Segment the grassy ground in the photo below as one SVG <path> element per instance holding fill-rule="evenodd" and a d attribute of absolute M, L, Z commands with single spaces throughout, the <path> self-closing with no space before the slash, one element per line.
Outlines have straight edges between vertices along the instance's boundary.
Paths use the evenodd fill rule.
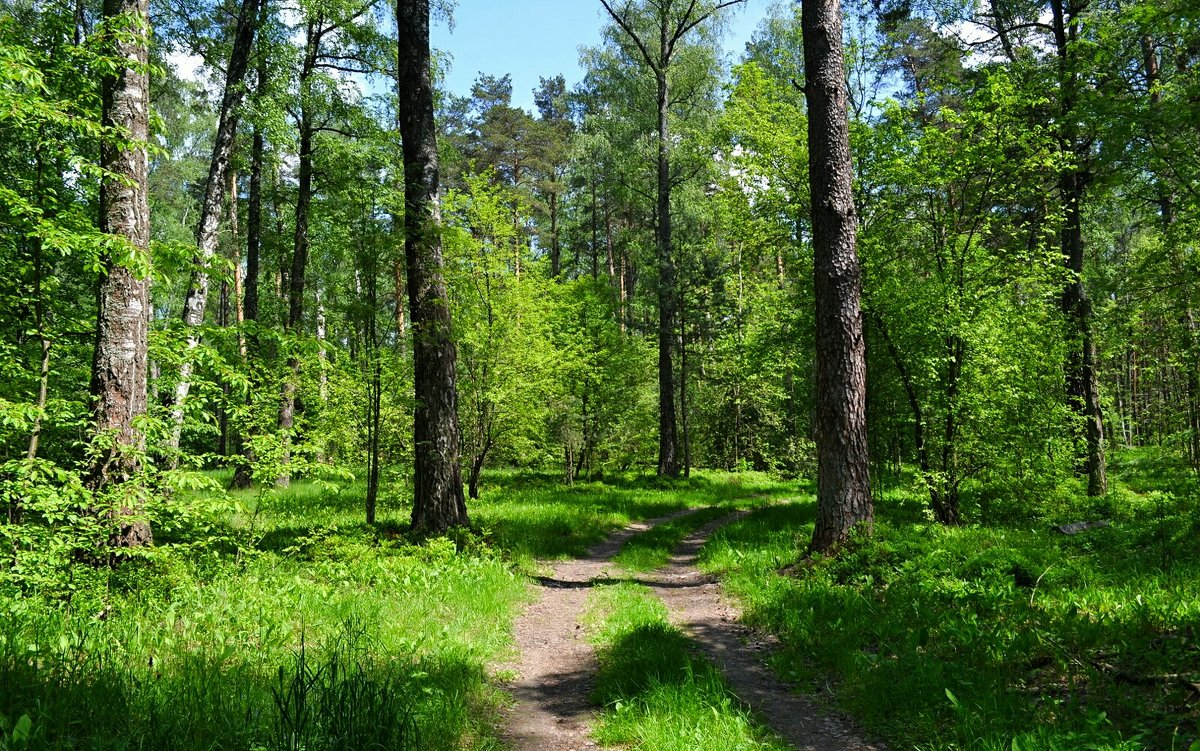
<path fill-rule="evenodd" d="M 897 748 L 1002 750 L 1043 749 L 1200 749 L 1200 685 L 1200 557 L 1200 497 L 1194 477 L 1143 453 L 1115 462 L 1119 488 L 1092 508 L 1047 507 L 1005 524 L 947 529 L 927 522 L 918 494 L 892 490 L 879 505 L 875 537 L 855 543 L 836 560 L 821 560 L 786 577 L 777 571 L 793 562 L 812 530 L 813 504 L 766 509 L 720 532 L 703 552 L 702 566 L 720 575 L 745 603 L 749 620 L 780 635 L 786 647 L 777 669 L 815 691 L 833 691 L 837 701 Z M 1051 531 L 1050 524 L 1098 517 L 1112 520 L 1113 526 L 1070 537 Z"/>
<path fill-rule="evenodd" d="M 796 484 L 778 482 L 764 475 L 697 472 L 689 479 L 665 483 L 653 477 L 607 477 L 605 482 L 579 482 L 569 488 L 557 485 L 557 476 L 499 473 L 489 475 L 481 490 L 481 499 L 470 506 L 472 519 L 495 545 L 521 563 L 534 559 L 560 559 L 580 556 L 610 533 L 634 521 L 660 516 L 689 507 L 712 506 L 731 508 L 741 503 L 762 502 L 796 493 Z M 665 552 L 655 554 L 665 560 Z"/>
<path fill-rule="evenodd" d="M 592 639 L 597 648 L 600 666 L 595 699 L 604 709 L 594 736 L 604 745 L 616 744 L 648 751 L 785 751 L 788 747 L 775 740 L 752 720 L 726 686 L 720 674 L 705 661 L 693 655 L 688 638 L 668 622 L 666 607 L 643 586 L 624 583 L 598 589 L 591 595 L 589 618 Z"/>
<path fill-rule="evenodd" d="M 263 494 L 256 511 L 238 520 L 233 536 L 249 544 L 235 552 L 227 542 L 207 549 L 167 548 L 145 560 L 131 561 L 112 573 L 104 590 L 80 592 L 70 607 L 30 599 L 3 603 L 9 610 L 0 621 L 0 711 L 9 727 L 0 748 L 177 749 L 445 749 L 450 738 L 461 748 L 495 748 L 489 718 L 498 699 L 485 681 L 484 664 L 509 647 L 508 622 L 526 595 L 523 579 L 495 552 L 476 544 L 459 553 L 453 541 L 442 539 L 416 545 L 387 532 L 390 522 L 373 529 L 359 521 L 361 487 L 297 483 L 290 490 Z M 29 717 L 28 737 L 17 743 L 12 734 L 23 715 Z"/>
<path fill-rule="evenodd" d="M 790 489 L 763 477 L 707 475 L 664 486 L 651 479 L 633 478 L 562 488 L 552 478 L 503 473 L 490 476 L 470 511 L 481 532 L 416 542 L 405 537 L 409 509 L 386 504 L 376 526 L 363 523 L 363 484 L 298 482 L 288 489 L 234 494 L 245 510 L 210 527 L 157 531 L 160 549 L 111 572 L 81 565 L 79 582 L 61 584 L 58 599 L 0 598 L 0 749 L 96 749 L 497 749 L 494 717 L 503 697 L 488 683 L 486 667 L 511 651 L 511 623 L 529 594 L 526 577 L 533 559 L 577 555 L 617 527 L 693 505 L 719 504 L 750 495 L 780 495 Z"/>
<path fill-rule="evenodd" d="M 502 698 L 489 684 L 485 667 L 511 650 L 510 623 L 529 594 L 526 577 L 534 559 L 575 556 L 623 524 L 688 507 L 715 507 L 632 542 L 618 559 L 631 570 L 653 569 L 689 531 L 731 508 L 802 495 L 800 487 L 762 477 L 706 474 L 671 485 L 632 477 L 560 488 L 552 478 L 500 472 L 487 478 L 482 500 L 470 506 L 480 532 L 418 542 L 404 536 L 408 509 L 389 505 L 375 527 L 362 523 L 362 484 L 298 483 L 288 490 L 240 496 L 247 511 L 205 529 L 161 530 L 159 550 L 110 572 L 80 565 L 77 580 L 60 582 L 58 599 L 0 597 L 0 749 L 496 749 L 493 721 Z M 812 527 L 812 503 L 767 508 L 723 531 L 705 549 L 703 562 L 744 600 L 750 620 L 779 634 L 786 646 L 778 670 L 843 705 L 897 749 L 1199 749 L 1200 649 L 1200 486 L 1184 469 L 1146 451 L 1114 460 L 1115 492 L 1087 506 L 1076 488 L 1049 499 L 1021 499 L 1007 510 L 996 499 L 978 511 L 990 524 L 945 530 L 925 519 L 923 498 L 909 490 L 889 490 L 880 504 L 876 537 L 787 577 L 777 571 L 794 562 Z M 594 619 L 605 666 L 598 697 L 607 708 L 601 738 L 646 748 L 773 748 L 730 699 L 718 676 L 696 659 L 644 590 L 621 584 L 598 592 Z M 1114 525 L 1069 538 L 1050 531 L 1052 523 L 1103 517 Z"/>

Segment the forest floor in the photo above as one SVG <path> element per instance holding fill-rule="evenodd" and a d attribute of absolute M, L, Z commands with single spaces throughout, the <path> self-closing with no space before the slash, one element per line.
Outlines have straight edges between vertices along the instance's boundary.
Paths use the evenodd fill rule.
<path fill-rule="evenodd" d="M 584 617 L 590 590 L 618 584 L 644 586 L 667 606 L 670 622 L 692 641 L 692 649 L 718 667 L 731 695 L 754 711 L 774 735 L 801 751 L 869 751 L 883 747 L 864 741 L 845 717 L 795 692 L 772 673 L 764 660 L 778 647 L 775 639 L 740 625 L 740 610 L 723 595 L 716 579 L 697 570 L 699 549 L 715 530 L 750 513 L 745 511 L 726 512 L 693 531 L 674 548 L 666 564 L 636 577 L 638 558 L 633 556 L 631 573 L 612 560 L 630 540 L 657 527 L 693 516 L 704 522 L 716 508 L 703 509 L 689 509 L 627 527 L 591 549 L 584 557 L 556 563 L 549 575 L 537 577 L 539 596 L 516 622 L 515 637 L 520 656 L 513 667 L 519 676 L 508 688 L 517 702 L 509 711 L 505 738 L 516 751 L 577 751 L 597 745 L 590 734 L 600 708 L 594 704 L 599 666 Z"/>
<path fill-rule="evenodd" d="M 839 556 L 795 567 L 816 516 L 811 484 L 758 475 L 705 472 L 675 483 L 631 475 L 564 487 L 553 476 L 492 472 L 470 510 L 475 529 L 428 540 L 409 536 L 402 483 L 390 488 L 376 525 L 363 521 L 361 481 L 305 482 L 222 496 L 223 474 L 179 503 L 210 503 L 219 513 L 156 528 L 156 547 L 115 567 L 26 568 L 0 577 L 0 750 L 161 748 L 338 751 L 376 747 L 418 751 L 617 748 L 644 751 L 780 751 L 871 748 L 861 737 L 925 751 L 1200 751 L 1200 478 L 1164 454 L 1145 451 L 1115 458 L 1112 493 L 1089 501 L 1078 483 L 1013 490 L 973 488 L 965 509 L 972 523 L 949 529 L 929 521 L 926 501 L 912 475 L 889 477 L 878 485 L 876 534 L 848 545 Z M 1068 537 L 1053 525 L 1100 519 L 1111 525 Z"/>

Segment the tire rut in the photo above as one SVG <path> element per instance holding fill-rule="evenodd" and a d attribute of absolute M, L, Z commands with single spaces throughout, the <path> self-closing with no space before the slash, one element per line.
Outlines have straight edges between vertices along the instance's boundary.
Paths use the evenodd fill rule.
<path fill-rule="evenodd" d="M 513 751 L 579 751 L 597 746 L 588 736 L 595 709 L 590 700 L 597 670 L 595 654 L 580 624 L 589 591 L 594 581 L 619 575 L 620 570 L 611 560 L 629 539 L 658 525 L 696 512 L 701 509 L 686 509 L 669 515 L 630 525 L 591 549 L 583 558 L 555 563 L 551 575 L 534 578 L 540 586 L 540 595 L 515 622 L 514 635 L 519 651 L 518 660 L 503 667 L 516 671 L 519 677 L 506 687 L 516 704 L 506 712 L 507 723 L 502 736 Z"/>
<path fill-rule="evenodd" d="M 652 573 L 647 584 L 667 606 L 673 623 L 692 639 L 704 656 L 723 673 L 732 692 L 755 712 L 764 723 L 780 737 L 800 751 L 885 751 L 885 746 L 865 740 L 847 718 L 819 705 L 811 698 L 796 693 L 770 670 L 764 661 L 780 647 L 773 635 L 757 633 L 740 624 L 741 610 L 724 595 L 716 579 L 699 571 L 697 565 L 700 549 L 712 534 L 720 528 L 749 515 L 749 511 L 739 511 L 713 521 L 689 535 L 674 550 L 670 562 Z"/>

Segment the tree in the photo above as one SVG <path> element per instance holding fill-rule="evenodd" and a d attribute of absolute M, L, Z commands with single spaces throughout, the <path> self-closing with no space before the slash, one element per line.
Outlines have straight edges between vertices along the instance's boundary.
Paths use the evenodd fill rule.
<path fill-rule="evenodd" d="M 674 392 L 673 343 L 675 339 L 676 297 L 675 264 L 672 245 L 672 218 L 671 197 L 674 180 L 671 170 L 671 144 L 672 70 L 686 35 L 722 9 L 740 4 L 746 0 L 725 0 L 721 2 L 700 2 L 692 0 L 686 4 L 676 0 L 648 0 L 640 4 L 626 1 L 618 12 L 608 0 L 600 0 L 606 11 L 634 45 L 641 59 L 654 76 L 657 108 L 657 170 L 656 239 L 658 261 L 659 433 L 658 475 L 675 478 L 680 472 L 680 456 Z"/>
<path fill-rule="evenodd" d="M 840 0 L 805 0 L 802 13 L 805 69 L 805 93 L 808 106 L 809 172 L 812 207 L 816 312 L 816 438 L 818 458 L 818 514 L 809 553 L 827 553 L 846 540 L 855 526 L 873 524 L 866 425 L 866 365 L 861 306 L 861 274 L 856 251 L 856 225 L 843 52 Z"/>
<path fill-rule="evenodd" d="M 137 423 L 147 410 L 148 331 L 151 309 L 150 299 L 148 174 L 149 88 L 148 61 L 149 15 L 147 0 L 105 0 L 104 12 L 109 44 L 122 65 L 105 78 L 103 85 L 103 122 L 108 130 L 101 149 L 101 167 L 106 173 L 100 189 L 101 230 L 112 235 L 103 259 L 103 277 L 100 283 L 96 339 L 91 382 L 93 428 L 97 452 L 89 471 L 89 484 L 97 490 L 129 480 L 139 471 L 144 437 Z M 134 547 L 152 543 L 151 529 L 145 522 L 124 523 L 112 542 L 121 547 Z M 119 514 L 132 515 L 132 509 L 122 508 Z"/>
<path fill-rule="evenodd" d="M 1067 321 L 1073 346 L 1067 361 L 1067 395 L 1085 424 L 1088 494 L 1094 496 L 1107 494 L 1107 476 L 1103 419 L 1097 374 L 1097 354 L 1094 330 L 1094 310 L 1084 279 L 1084 243 L 1082 216 L 1087 189 L 1095 177 L 1092 162 L 1093 139 L 1079 132 L 1078 124 L 1081 91 L 1083 87 L 1078 34 L 1088 0 L 1050 0 L 1054 45 L 1058 66 L 1058 106 L 1061 123 L 1060 135 L 1062 152 L 1070 157 L 1060 174 L 1058 184 L 1065 219 L 1060 234 L 1063 260 L 1069 276 L 1060 299 L 1062 311 Z"/>
<path fill-rule="evenodd" d="M 457 413 L 456 374 L 456 352 L 452 337 L 451 317 L 443 270 L 438 201 L 439 167 L 434 114 L 429 35 L 430 0 L 398 0 L 396 12 L 399 41 L 397 85 L 403 155 L 405 196 L 404 237 L 413 341 L 414 387 L 416 402 L 414 418 L 414 500 L 412 526 L 416 529 L 437 532 L 469 523 L 459 467 L 460 437 Z"/>
<path fill-rule="evenodd" d="M 187 330 L 187 349 L 194 350 L 199 343 L 199 335 L 194 331 L 203 324 L 207 304 L 209 281 L 209 267 L 216 253 L 223 194 L 234 150 L 234 144 L 245 87 L 243 82 L 247 71 L 259 17 L 260 0 L 243 0 L 237 19 L 231 56 L 227 68 L 219 118 L 196 235 L 197 249 L 191 280 L 185 300 L 182 317 Z M 184 419 L 184 404 L 191 386 L 192 361 L 184 359 L 172 407 L 171 417 L 174 424 L 169 444 L 171 449 L 178 450 Z M 236 215 L 237 208 L 235 203 L 230 210 Z M 172 463 L 178 456 L 172 455 Z"/>

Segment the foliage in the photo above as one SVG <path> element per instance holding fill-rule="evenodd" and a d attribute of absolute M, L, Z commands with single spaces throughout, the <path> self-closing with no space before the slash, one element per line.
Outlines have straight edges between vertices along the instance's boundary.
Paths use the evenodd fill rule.
<path fill-rule="evenodd" d="M 812 687 L 833 686 L 837 700 L 892 744 L 934 749 L 1087 748 L 1120 749 L 1184 747 L 1200 732 L 1192 707 L 1192 688 L 1159 676 L 1200 671 L 1191 625 L 1196 617 L 1196 601 L 1188 594 L 1195 583 L 1195 501 L 1123 491 L 1105 509 L 1114 526 L 1070 537 L 1051 531 L 1048 524 L 1079 519 L 1078 489 L 1068 509 L 1050 509 L 1033 523 L 962 528 L 931 527 L 921 521 L 919 493 L 904 489 L 886 494 L 874 538 L 861 540 L 837 559 L 822 559 L 777 573 L 795 559 L 795 540 L 808 534 L 813 509 L 808 503 L 768 509 L 718 532 L 702 553 L 702 567 L 721 576 L 746 604 L 748 622 L 779 634 L 784 646 L 775 667 L 784 675 Z M 1140 486 L 1148 476 L 1140 469 L 1128 477 Z M 1179 490 L 1194 494 L 1194 483 L 1186 479 Z"/>

